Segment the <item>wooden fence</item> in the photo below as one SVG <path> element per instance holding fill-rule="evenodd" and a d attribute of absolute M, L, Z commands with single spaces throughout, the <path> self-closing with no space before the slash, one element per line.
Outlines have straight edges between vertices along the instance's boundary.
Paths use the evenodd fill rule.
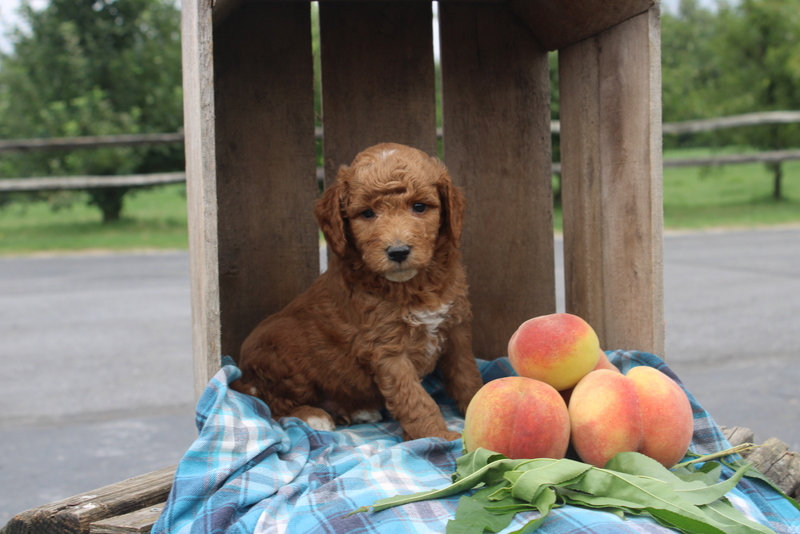
<path fill-rule="evenodd" d="M 0 192 L 82 189 L 101 187 L 130 187 L 158 185 L 185 181 L 185 173 L 180 172 L 134 175 L 94 176 L 74 176 L 0 179 Z M 96 148 L 181 143 L 185 140 L 182 133 L 117 135 L 107 136 L 37 139 L 0 140 L 0 153 L 19 153 L 48 150 L 71 150 Z M 728 128 L 769 124 L 783 124 L 800 122 L 800 111 L 776 111 L 755 113 L 726 117 L 670 123 L 665 123 L 662 128 L 663 134 L 672 135 L 710 131 Z M 800 160 L 800 150 L 784 150 L 742 154 L 730 154 L 705 157 L 678 159 L 667 159 L 663 161 L 664 167 L 715 166 L 758 162 L 763 163 L 778 163 L 791 160 Z M 554 120 L 551 124 L 551 133 L 560 134 L 560 123 Z M 560 163 L 553 163 L 553 174 L 560 174 Z M 321 167 L 317 169 L 317 178 L 322 181 L 324 173 Z M 320 140 L 323 135 L 322 128 L 317 128 L 315 134 Z"/>

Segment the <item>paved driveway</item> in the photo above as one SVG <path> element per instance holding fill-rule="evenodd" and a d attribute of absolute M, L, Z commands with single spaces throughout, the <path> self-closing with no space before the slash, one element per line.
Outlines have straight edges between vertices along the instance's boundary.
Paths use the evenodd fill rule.
<path fill-rule="evenodd" d="M 150 254 L 88 255 L 0 259 L 0 522 L 0 526 L 20 511 L 176 463 L 194 438 L 188 258 L 186 252 Z M 792 229 L 717 233 L 671 234 L 665 237 L 665 313 L 667 325 L 666 359 L 719 424 L 752 427 L 759 442 L 775 435 L 800 452 L 800 228 Z M 559 293 L 559 307 L 563 312 L 563 292 Z"/>

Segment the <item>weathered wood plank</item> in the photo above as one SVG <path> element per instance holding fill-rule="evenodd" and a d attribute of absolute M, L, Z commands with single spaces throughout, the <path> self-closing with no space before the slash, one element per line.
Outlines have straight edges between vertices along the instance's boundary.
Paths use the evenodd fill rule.
<path fill-rule="evenodd" d="M 735 164 L 758 163 L 776 163 L 787 161 L 800 159 L 800 150 L 782 150 L 778 151 L 768 151 L 756 153 L 742 154 L 722 154 L 710 157 L 664 160 L 664 167 L 717 166 Z"/>
<path fill-rule="evenodd" d="M 510 6 L 523 22 L 529 26 L 546 49 L 552 51 L 566 47 L 599 33 L 648 10 L 655 4 L 655 0 L 616 0 L 612 2 L 596 2 L 581 0 L 510 0 Z"/>
<path fill-rule="evenodd" d="M 216 184 L 216 162 L 214 116 L 214 90 L 212 45 L 213 39 L 211 0 L 195 0 L 182 5 L 182 54 L 187 195 L 188 230 L 190 254 L 191 293 L 195 391 L 198 397 L 219 367 L 220 345 L 219 286 Z"/>
<path fill-rule="evenodd" d="M 358 152 L 379 142 L 397 142 L 415 147 L 436 156 L 435 85 L 432 32 L 432 10 L 430 2 L 330 2 L 320 3 L 320 28 L 323 94 L 324 147 L 326 183 L 331 184 L 341 164 L 349 164 Z"/>
<path fill-rule="evenodd" d="M 213 0 L 213 23 L 215 26 L 220 24 L 234 11 L 243 3 L 243 0 Z"/>
<path fill-rule="evenodd" d="M 462 242 L 463 259 L 467 269 L 474 320 L 473 343 L 477 357 L 491 359 L 506 355 L 508 338 L 520 324 L 531 317 L 555 312 L 554 251 L 552 217 L 551 155 L 548 57 L 529 30 L 503 5 L 442 3 L 440 7 L 444 136 L 444 156 L 455 182 L 464 189 L 468 206 Z"/>
<path fill-rule="evenodd" d="M 752 462 L 756 468 L 768 478 L 786 494 L 792 497 L 796 498 L 800 492 L 800 454 L 789 450 L 789 446 L 784 442 L 776 438 L 769 438 L 762 444 L 750 452 L 746 456 L 747 461 Z"/>
<path fill-rule="evenodd" d="M 92 523 L 163 503 L 169 494 L 176 469 L 175 465 L 114 484 L 17 514 L 3 529 L 3 534 L 31 534 L 44 532 L 58 534 L 88 533 Z"/>
<path fill-rule="evenodd" d="M 256 325 L 268 315 L 277 312 L 308 287 L 319 274 L 318 230 L 313 215 L 313 204 L 318 194 L 316 175 L 310 9 L 308 4 L 292 2 L 243 3 L 215 29 L 214 51 L 218 229 L 219 249 L 219 289 L 222 353 L 237 357 L 241 343 Z"/>
<path fill-rule="evenodd" d="M 754 432 L 750 429 L 742 427 L 729 427 L 721 426 L 720 428 L 728 441 L 733 446 L 740 445 L 746 443 L 753 443 L 754 437 Z"/>
<path fill-rule="evenodd" d="M 788 124 L 800 122 L 800 111 L 768 111 L 749 113 L 740 115 L 696 120 L 692 120 L 663 124 L 663 134 L 671 134 L 694 133 L 730 128 L 768 124 Z"/>
<path fill-rule="evenodd" d="M 153 526 L 160 516 L 160 515 L 166 503 L 162 502 L 136 511 L 98 521 L 90 525 L 90 534 L 114 534 L 137 533 L 147 534 L 151 531 Z"/>
<path fill-rule="evenodd" d="M 140 187 L 185 182 L 185 172 L 173 172 L 171 173 L 157 173 L 138 175 L 88 176 L 39 177 L 16 179 L 0 179 L 0 191 L 33 191 L 79 189 L 85 189 L 101 187 Z"/>
<path fill-rule="evenodd" d="M 560 51 L 559 62 L 560 69 L 562 180 L 567 311 L 583 317 L 595 328 L 604 348 L 645 350 L 664 356 L 662 232 L 663 228 L 660 91 L 660 47 L 658 10 L 654 8 L 605 32 Z"/>
<path fill-rule="evenodd" d="M 135 146 L 146 145 L 182 143 L 184 139 L 183 133 L 175 133 L 137 134 L 125 134 L 101 136 L 92 136 L 49 138 L 18 139 L 0 140 L 0 153 L 9 152 L 23 152 L 47 150 L 69 150 L 108 147 Z"/>

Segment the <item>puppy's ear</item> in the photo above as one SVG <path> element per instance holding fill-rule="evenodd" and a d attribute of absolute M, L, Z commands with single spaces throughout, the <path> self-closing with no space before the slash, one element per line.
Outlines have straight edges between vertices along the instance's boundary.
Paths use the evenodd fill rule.
<path fill-rule="evenodd" d="M 456 246 L 460 241 L 463 225 L 466 205 L 466 201 L 464 196 L 460 189 L 453 184 L 448 172 L 442 163 L 438 162 L 441 167 L 441 174 L 437 182 L 437 187 L 443 210 L 442 230 Z"/>
<path fill-rule="evenodd" d="M 316 203 L 315 208 L 315 215 L 319 226 L 323 233 L 327 243 L 333 253 L 340 257 L 344 255 L 347 242 L 345 229 L 344 208 L 347 192 L 346 181 L 342 179 L 349 169 L 343 166 L 339 171 L 336 181 L 327 189 Z"/>

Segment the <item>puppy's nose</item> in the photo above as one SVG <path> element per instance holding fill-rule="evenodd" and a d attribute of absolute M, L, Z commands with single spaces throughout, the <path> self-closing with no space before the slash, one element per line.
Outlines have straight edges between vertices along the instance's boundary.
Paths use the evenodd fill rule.
<path fill-rule="evenodd" d="M 388 248 L 386 252 L 390 260 L 397 263 L 401 263 L 406 260 L 410 252 L 410 246 L 404 245 L 400 246 L 393 246 Z"/>

